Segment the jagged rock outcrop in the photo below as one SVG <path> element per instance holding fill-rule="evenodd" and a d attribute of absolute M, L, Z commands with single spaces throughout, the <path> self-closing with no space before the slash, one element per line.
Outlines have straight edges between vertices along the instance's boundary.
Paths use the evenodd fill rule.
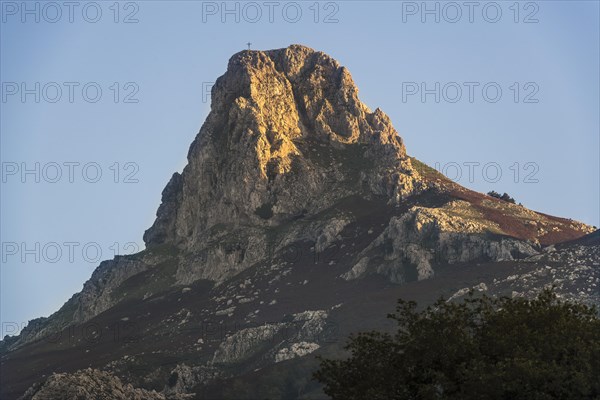
<path fill-rule="evenodd" d="M 64 373 L 57 373 L 52 375 L 41 384 L 32 386 L 19 400 L 52 400 L 56 399 L 69 400 L 81 400 L 85 399 L 106 400 L 165 400 L 165 396 L 154 391 L 148 391 L 143 389 L 135 388 L 129 384 L 123 384 L 120 379 L 106 372 L 89 368 L 72 374 Z"/>
<path fill-rule="evenodd" d="M 457 200 L 436 208 L 415 206 L 401 216 L 391 218 L 388 225 L 381 235 L 368 246 L 358 257 L 358 262 L 341 277 L 347 280 L 359 278 L 368 273 L 376 273 L 387 276 L 392 282 L 404 283 L 410 275 L 409 269 L 414 269 L 418 280 L 427 279 L 434 275 L 434 265 L 474 261 L 510 261 L 538 254 L 540 248 L 538 244 L 503 236 L 499 225 L 487 219 L 468 202 Z"/>
<path fill-rule="evenodd" d="M 234 225 L 275 226 L 301 215 L 311 215 L 330 206 L 348 194 L 362 192 L 367 196 L 387 196 L 393 203 L 421 189 L 418 173 L 413 169 L 402 142 L 387 116 L 379 108 L 372 113 L 358 98 L 358 91 L 347 69 L 325 54 L 297 45 L 284 49 L 269 51 L 244 51 L 232 56 L 226 73 L 217 80 L 212 90 L 211 112 L 191 147 L 188 156 L 188 164 L 181 175 L 175 174 L 165 189 L 155 224 L 146 233 L 144 238 L 148 246 L 169 242 L 189 251 L 203 250 L 211 227 L 219 224 Z"/>
<path fill-rule="evenodd" d="M 548 288 L 553 288 L 559 298 L 570 301 L 582 302 L 595 307 L 600 307 L 600 230 L 593 233 L 576 242 L 558 246 L 547 246 L 541 253 L 525 258 L 515 272 L 503 278 L 495 278 L 487 284 L 483 282 L 473 287 L 462 288 L 452 295 L 447 301 L 460 299 L 471 290 L 495 293 L 504 293 L 513 297 L 521 297 L 532 298 L 538 295 L 541 290 Z"/>
<path fill-rule="evenodd" d="M 325 335 L 327 324 L 326 320 L 328 315 L 324 310 L 311 310 L 292 315 L 286 320 L 278 323 L 266 324 L 260 326 L 242 329 L 227 337 L 219 346 L 213 357 L 212 364 L 240 362 L 256 353 L 264 344 L 269 342 L 276 353 L 274 358 L 279 360 L 290 359 L 299 354 L 308 354 L 319 347 L 312 342 L 319 340 L 319 335 Z M 297 343 L 307 343 L 301 346 Z"/>

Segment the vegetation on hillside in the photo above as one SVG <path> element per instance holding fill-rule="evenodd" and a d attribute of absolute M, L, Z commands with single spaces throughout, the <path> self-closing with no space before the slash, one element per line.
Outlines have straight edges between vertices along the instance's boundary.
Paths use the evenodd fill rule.
<path fill-rule="evenodd" d="M 416 303 L 399 300 L 396 313 L 388 316 L 398 322 L 397 334 L 370 332 L 352 336 L 346 348 L 351 354 L 347 360 L 321 359 L 320 369 L 314 374 L 315 378 L 325 385 L 324 391 L 334 399 L 462 399 L 600 399 L 600 320 L 595 309 L 582 304 L 561 301 L 552 290 L 545 290 L 536 299 L 475 297 L 472 293 L 463 303 L 448 302 L 443 299 L 419 312 Z"/>
<path fill-rule="evenodd" d="M 492 197 L 497 198 L 504 201 L 515 204 L 515 199 L 513 198 L 505 192 L 504 194 L 500 195 L 499 193 L 492 190 L 493 191 L 488 192 L 487 194 Z"/>

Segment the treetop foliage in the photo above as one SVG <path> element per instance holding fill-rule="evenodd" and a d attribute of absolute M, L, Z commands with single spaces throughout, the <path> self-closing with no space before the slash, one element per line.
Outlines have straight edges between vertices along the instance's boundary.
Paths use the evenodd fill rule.
<path fill-rule="evenodd" d="M 509 202 L 515 204 L 516 202 L 514 198 L 513 198 L 505 192 L 504 194 L 500 195 L 499 193 L 492 190 L 493 191 L 488 192 L 487 194 L 492 197 L 500 199 L 504 201 Z"/>
<path fill-rule="evenodd" d="M 325 386 L 324 392 L 334 399 L 352 400 L 357 399 L 387 400 L 396 399 L 512 399 L 544 400 L 555 399 L 600 399 L 600 320 L 595 308 L 580 304 L 560 300 L 552 290 L 546 289 L 536 299 L 476 297 L 472 292 L 463 302 L 448 302 L 443 299 L 420 311 L 414 302 L 399 300 L 396 312 L 387 316 L 397 321 L 398 329 L 395 334 L 380 332 L 361 333 L 351 337 L 345 348 L 352 354 L 346 360 L 333 360 L 321 359 L 321 367 L 313 376 Z"/>

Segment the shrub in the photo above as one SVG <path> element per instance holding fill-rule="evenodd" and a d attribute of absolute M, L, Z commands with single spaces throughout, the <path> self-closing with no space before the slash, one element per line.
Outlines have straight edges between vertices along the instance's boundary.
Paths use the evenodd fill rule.
<path fill-rule="evenodd" d="M 505 192 L 505 193 L 501 195 L 497 192 L 493 191 L 491 191 L 487 193 L 489 196 L 500 199 L 504 201 L 509 202 L 514 204 L 516 203 L 515 199 L 510 196 Z"/>

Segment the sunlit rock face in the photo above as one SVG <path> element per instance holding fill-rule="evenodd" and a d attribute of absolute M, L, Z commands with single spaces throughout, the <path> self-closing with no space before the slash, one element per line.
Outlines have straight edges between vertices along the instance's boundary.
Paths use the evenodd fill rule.
<path fill-rule="evenodd" d="M 227 72 L 217 80 L 212 90 L 211 112 L 189 150 L 188 163 L 181 175 L 175 174 L 165 189 L 157 220 L 144 236 L 147 246 L 168 242 L 176 243 L 185 250 L 199 250 L 204 247 L 211 227 L 220 224 L 260 226 L 274 226 L 300 215 L 311 215 L 330 206 L 351 193 L 361 193 L 367 196 L 386 196 L 390 202 L 396 202 L 422 189 L 423 185 L 407 157 L 403 143 L 386 115 L 379 109 L 372 112 L 358 99 L 358 91 L 348 70 L 326 54 L 301 46 L 295 45 L 284 49 L 268 51 L 245 51 L 235 54 L 229 61 Z"/>

